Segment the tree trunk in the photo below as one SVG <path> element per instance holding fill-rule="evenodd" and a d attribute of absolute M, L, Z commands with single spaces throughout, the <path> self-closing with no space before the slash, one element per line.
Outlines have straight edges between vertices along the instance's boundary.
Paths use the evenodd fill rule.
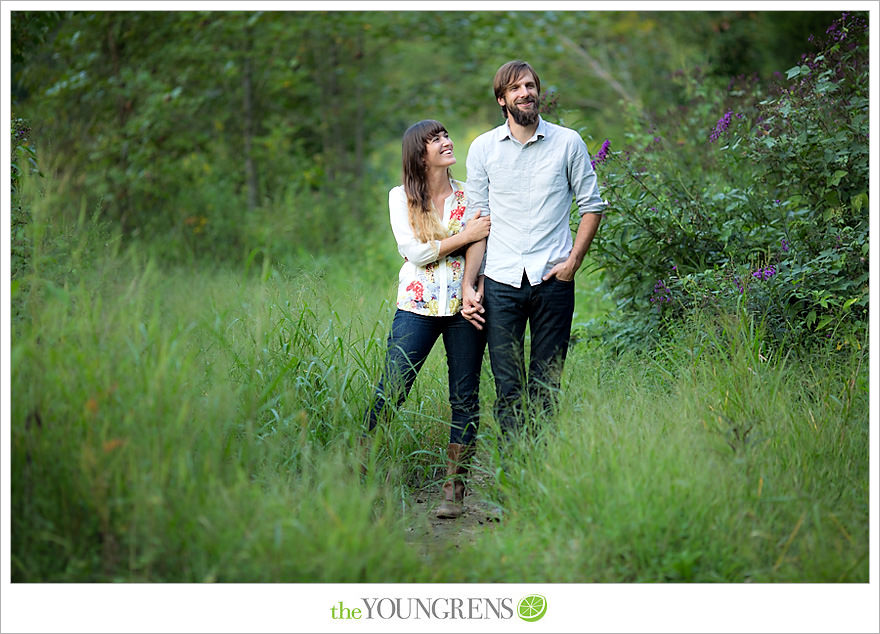
<path fill-rule="evenodd" d="M 113 76 L 119 81 L 118 91 L 116 100 L 119 147 L 118 164 L 123 174 L 127 172 L 128 162 L 128 151 L 127 132 L 125 127 L 133 106 L 132 99 L 127 97 L 125 83 L 120 79 L 122 62 L 117 37 L 117 32 L 124 32 L 124 16 L 117 18 L 111 17 L 107 24 L 107 49 L 111 62 Z M 118 187 L 114 194 L 118 209 L 120 227 L 123 234 L 129 234 L 128 222 L 130 207 L 127 183 L 117 183 Z"/>
<path fill-rule="evenodd" d="M 253 67 L 252 59 L 253 39 L 253 30 L 249 25 L 245 30 L 245 53 L 243 61 L 243 137 L 247 200 L 247 211 L 253 211 L 257 206 L 257 190 L 258 186 L 256 169 L 252 150 L 254 130 Z"/>
<path fill-rule="evenodd" d="M 356 179 L 358 187 L 362 186 L 365 159 L 364 152 L 364 122 L 366 114 L 365 110 L 364 85 L 365 81 L 364 62 L 365 58 L 363 29 L 358 29 L 356 43 L 356 72 L 355 77 L 358 88 L 357 93 L 357 104 L 354 124 L 355 156 L 354 166 Z"/>

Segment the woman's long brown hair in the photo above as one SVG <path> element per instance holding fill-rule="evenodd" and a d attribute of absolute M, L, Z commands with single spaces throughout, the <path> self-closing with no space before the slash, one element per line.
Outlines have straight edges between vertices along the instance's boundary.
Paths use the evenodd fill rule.
<path fill-rule="evenodd" d="M 402 144 L 403 183 L 408 205 L 409 221 L 415 235 L 420 241 L 441 240 L 450 235 L 434 211 L 428 190 L 427 171 L 424 159 L 427 151 L 427 142 L 436 135 L 447 130 L 442 124 L 435 120 L 423 120 L 410 126 L 404 134 Z"/>

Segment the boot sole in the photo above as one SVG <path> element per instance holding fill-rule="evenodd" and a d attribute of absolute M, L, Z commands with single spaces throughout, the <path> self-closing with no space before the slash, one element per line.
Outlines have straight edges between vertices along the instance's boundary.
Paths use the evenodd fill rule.
<path fill-rule="evenodd" d="M 438 509 L 434 516 L 440 519 L 454 519 L 460 517 L 463 513 L 463 507 L 462 509 L 452 510 L 444 510 Z"/>

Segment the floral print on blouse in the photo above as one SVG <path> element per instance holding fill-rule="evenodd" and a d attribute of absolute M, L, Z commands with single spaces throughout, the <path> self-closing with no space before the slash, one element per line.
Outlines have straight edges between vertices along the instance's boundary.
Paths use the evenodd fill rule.
<path fill-rule="evenodd" d="M 406 259 L 399 272 L 397 300 L 397 307 L 402 310 L 430 316 L 452 316 L 461 310 L 461 292 L 465 258 L 463 252 L 439 258 L 440 240 L 421 242 L 415 236 L 409 223 L 407 204 L 403 186 L 398 186 L 389 191 L 389 205 L 392 228 L 398 245 L 398 252 Z M 459 233 L 473 213 L 468 214 L 466 197 L 463 184 L 454 180 L 450 180 L 454 192 L 444 201 L 442 224 L 447 227 L 449 236 Z"/>

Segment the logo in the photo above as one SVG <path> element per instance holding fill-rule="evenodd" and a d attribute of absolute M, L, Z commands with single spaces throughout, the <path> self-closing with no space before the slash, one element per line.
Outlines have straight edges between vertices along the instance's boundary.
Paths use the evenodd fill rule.
<path fill-rule="evenodd" d="M 339 601 L 330 607 L 330 617 L 334 620 L 469 620 L 510 620 L 516 615 L 522 620 L 528 622 L 536 622 L 543 618 L 547 610 L 547 598 L 541 595 L 534 594 L 525 596 L 517 604 L 513 598 L 496 596 L 462 597 L 441 596 L 425 597 L 361 597 L 359 602 L 347 602 Z"/>
<path fill-rule="evenodd" d="M 520 600 L 517 607 L 517 614 L 523 621 L 530 622 L 534 622 L 540 620 L 545 614 L 547 610 L 547 602 L 546 598 L 540 595 L 529 595 Z"/>

